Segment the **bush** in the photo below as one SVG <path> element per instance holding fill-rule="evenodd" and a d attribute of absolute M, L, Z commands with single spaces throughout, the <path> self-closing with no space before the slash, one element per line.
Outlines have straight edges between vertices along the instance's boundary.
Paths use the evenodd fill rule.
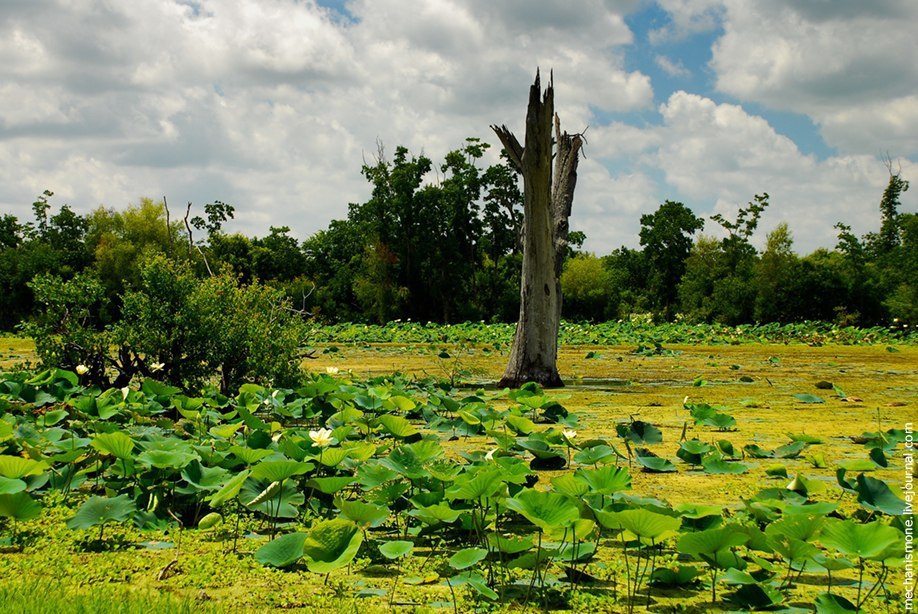
<path fill-rule="evenodd" d="M 142 266 L 140 288 L 124 295 L 121 321 L 103 328 L 95 314 L 106 307 L 101 282 L 86 274 L 67 281 L 47 275 L 31 284 L 37 298 L 47 309 L 22 329 L 35 339 L 37 351 L 45 366 L 75 370 L 79 364 L 87 367 L 83 382 L 101 386 L 123 386 L 135 376 L 148 376 L 185 389 L 198 389 L 216 374 L 222 391 L 233 390 L 246 381 L 283 386 L 295 384 L 299 374 L 300 350 L 307 328 L 300 312 L 294 311 L 282 292 L 256 282 L 244 286 L 227 271 L 204 279 L 196 277 L 188 264 L 175 262 L 158 255 Z"/>

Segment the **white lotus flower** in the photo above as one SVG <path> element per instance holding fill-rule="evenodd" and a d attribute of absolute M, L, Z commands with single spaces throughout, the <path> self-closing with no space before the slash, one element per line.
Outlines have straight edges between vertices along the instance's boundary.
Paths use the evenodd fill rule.
<path fill-rule="evenodd" d="M 497 449 L 492 449 L 485 454 L 485 460 L 487 461 L 491 461 L 493 460 L 493 456 Z"/>
<path fill-rule="evenodd" d="M 77 374 L 81 376 L 87 374 L 85 373 L 89 372 L 89 368 L 86 365 L 80 364 L 76 366 L 75 370 Z"/>
<path fill-rule="evenodd" d="M 165 367 L 165 363 L 157 362 L 150 365 L 150 371 L 155 373 L 156 372 L 160 371 Z"/>
<path fill-rule="evenodd" d="M 337 442 L 332 436 L 332 431 L 328 429 L 322 428 L 321 429 L 309 431 L 309 436 L 315 445 L 322 448 L 327 447 Z"/>
<path fill-rule="evenodd" d="M 335 366 L 327 366 L 325 369 L 326 373 L 330 375 L 334 375 L 339 373 L 339 368 Z"/>
<path fill-rule="evenodd" d="M 566 429 L 562 431 L 562 435 L 569 441 L 573 440 L 577 435 L 576 431 L 572 429 Z"/>

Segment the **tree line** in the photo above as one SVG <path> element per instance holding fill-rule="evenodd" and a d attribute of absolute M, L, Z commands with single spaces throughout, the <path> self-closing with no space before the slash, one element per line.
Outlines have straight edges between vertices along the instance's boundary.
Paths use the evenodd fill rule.
<path fill-rule="evenodd" d="M 80 216 L 68 204 L 55 208 L 49 191 L 33 202 L 33 220 L 23 221 L 8 213 L 0 217 L 0 329 L 11 330 L 48 312 L 42 301 L 65 283 L 91 284 L 100 299 L 90 311 L 93 326 L 100 329 L 121 321 L 127 309 L 136 309 L 137 293 L 167 273 L 201 279 L 223 276 L 239 289 L 255 284 L 282 292 L 289 309 L 327 321 L 383 322 L 394 319 L 446 322 L 471 320 L 514 321 L 518 315 L 523 215 L 518 173 L 506 158 L 483 169 L 482 159 L 489 145 L 472 137 L 438 163 L 398 146 L 390 159 L 381 148 L 361 169 L 372 190 L 367 202 L 350 204 L 347 217 L 300 241 L 285 227 L 274 227 L 262 238 L 224 232 L 224 224 L 234 216 L 234 206 L 216 200 L 201 210 L 170 211 L 166 202 L 145 198 L 121 211 L 102 207 Z M 568 320 L 610 320 L 646 313 L 659 320 L 738 323 L 823 320 L 862 325 L 918 321 L 918 214 L 899 212 L 901 195 L 909 183 L 889 165 L 889 182 L 878 203 L 879 230 L 860 237 L 839 222 L 837 246 L 801 256 L 794 252 L 792 230 L 784 223 L 768 234 L 764 251 L 758 251 L 750 241 L 770 201 L 767 193 L 756 195 L 732 220 L 716 214 L 712 219 L 725 230 L 723 239 L 698 234 L 705 222 L 682 203 L 666 200 L 655 212 L 640 217 L 640 249 L 622 247 L 602 256 L 580 251 L 585 235 L 571 232 L 562 275 L 563 313 Z"/>

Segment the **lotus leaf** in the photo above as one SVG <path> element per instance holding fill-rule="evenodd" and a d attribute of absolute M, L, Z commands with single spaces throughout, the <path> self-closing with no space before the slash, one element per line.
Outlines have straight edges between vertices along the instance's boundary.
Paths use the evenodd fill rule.
<path fill-rule="evenodd" d="M 379 547 L 379 552 L 388 559 L 393 560 L 407 556 L 412 552 L 414 545 L 412 541 L 395 540 L 384 542 Z"/>
<path fill-rule="evenodd" d="M 12 518 L 18 521 L 25 521 L 37 517 L 41 512 L 41 507 L 27 492 L 10 493 L 0 494 L 0 517 Z"/>
<path fill-rule="evenodd" d="M 341 516 L 356 523 L 363 528 L 377 527 L 383 524 L 388 517 L 390 511 L 387 507 L 366 503 L 359 501 L 352 501 L 336 499 L 335 504 L 341 512 Z"/>
<path fill-rule="evenodd" d="M 462 570 L 471 567 L 487 557 L 488 550 L 481 548 L 465 548 L 455 553 L 448 561 L 451 568 L 458 570 Z"/>
<path fill-rule="evenodd" d="M 111 522 L 122 522 L 128 519 L 136 510 L 136 505 L 127 494 L 111 498 L 95 496 L 91 497 L 79 508 L 74 516 L 66 522 L 67 526 L 72 529 L 85 529 Z"/>
<path fill-rule="evenodd" d="M 275 481 L 283 481 L 297 475 L 301 475 L 315 468 L 312 463 L 300 462 L 287 459 L 285 460 L 265 460 L 254 466 L 251 471 L 251 477 L 256 480 Z"/>
<path fill-rule="evenodd" d="M 355 523 L 344 519 L 333 519 L 319 522 L 313 525 L 303 546 L 303 552 L 307 558 L 307 567 L 314 573 L 329 573 L 349 564 L 356 555 L 363 540 L 363 533 Z"/>
<path fill-rule="evenodd" d="M 254 558 L 261 564 L 280 568 L 292 565 L 304 555 L 304 545 L 308 537 L 307 533 L 296 532 L 279 536 L 260 547 L 255 553 Z"/>
<path fill-rule="evenodd" d="M 34 475 L 39 475 L 48 468 L 47 463 L 17 456 L 4 455 L 0 455 L 0 476 L 12 479 L 16 479 Z"/>
<path fill-rule="evenodd" d="M 547 492 L 530 489 L 524 489 L 515 497 L 506 500 L 505 504 L 509 509 L 519 513 L 544 531 L 567 528 L 580 518 L 580 510 L 570 497 L 559 493 Z"/>
<path fill-rule="evenodd" d="M 895 495 L 884 481 L 860 473 L 857 477 L 857 498 L 859 503 L 866 508 L 872 510 L 895 516 L 902 515 L 905 511 L 907 506 L 906 502 Z"/>
<path fill-rule="evenodd" d="M 850 520 L 844 520 L 830 519 L 823 528 L 818 540 L 825 546 L 833 549 L 846 556 L 854 556 L 864 559 L 874 558 L 884 554 L 888 548 L 895 545 L 901 540 L 902 536 L 897 530 L 879 521 L 875 521 L 865 524 L 858 524 Z"/>

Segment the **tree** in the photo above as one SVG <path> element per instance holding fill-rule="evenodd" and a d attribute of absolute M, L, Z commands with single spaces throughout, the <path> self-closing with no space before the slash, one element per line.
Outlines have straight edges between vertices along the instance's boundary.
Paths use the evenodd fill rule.
<path fill-rule="evenodd" d="M 547 387 L 564 386 L 556 367 L 562 301 L 560 279 L 568 241 L 569 221 L 576 182 L 579 152 L 583 144 L 582 135 L 561 133 L 559 117 L 554 113 L 554 93 L 552 80 L 543 95 L 538 71 L 530 91 L 526 120 L 525 146 L 523 146 L 506 126 L 492 126 L 514 165 L 521 171 L 524 185 L 523 257 L 520 298 L 520 312 L 508 366 L 498 386 L 517 387 L 530 380 Z M 551 139 L 554 120 L 555 142 Z"/>
<path fill-rule="evenodd" d="M 685 271 L 685 262 L 691 250 L 693 234 L 703 228 L 705 222 L 682 203 L 666 200 L 655 213 L 641 216 L 640 243 L 650 268 L 650 277 L 648 283 L 649 295 L 654 302 L 653 306 L 668 320 L 673 316 L 672 311 L 678 300 L 678 284 Z"/>
<path fill-rule="evenodd" d="M 572 320 L 604 321 L 614 315 L 617 308 L 611 274 L 603 265 L 603 260 L 590 253 L 584 253 L 570 259 L 566 263 L 561 278 L 561 283 L 564 300 L 563 312 L 566 318 Z"/>

